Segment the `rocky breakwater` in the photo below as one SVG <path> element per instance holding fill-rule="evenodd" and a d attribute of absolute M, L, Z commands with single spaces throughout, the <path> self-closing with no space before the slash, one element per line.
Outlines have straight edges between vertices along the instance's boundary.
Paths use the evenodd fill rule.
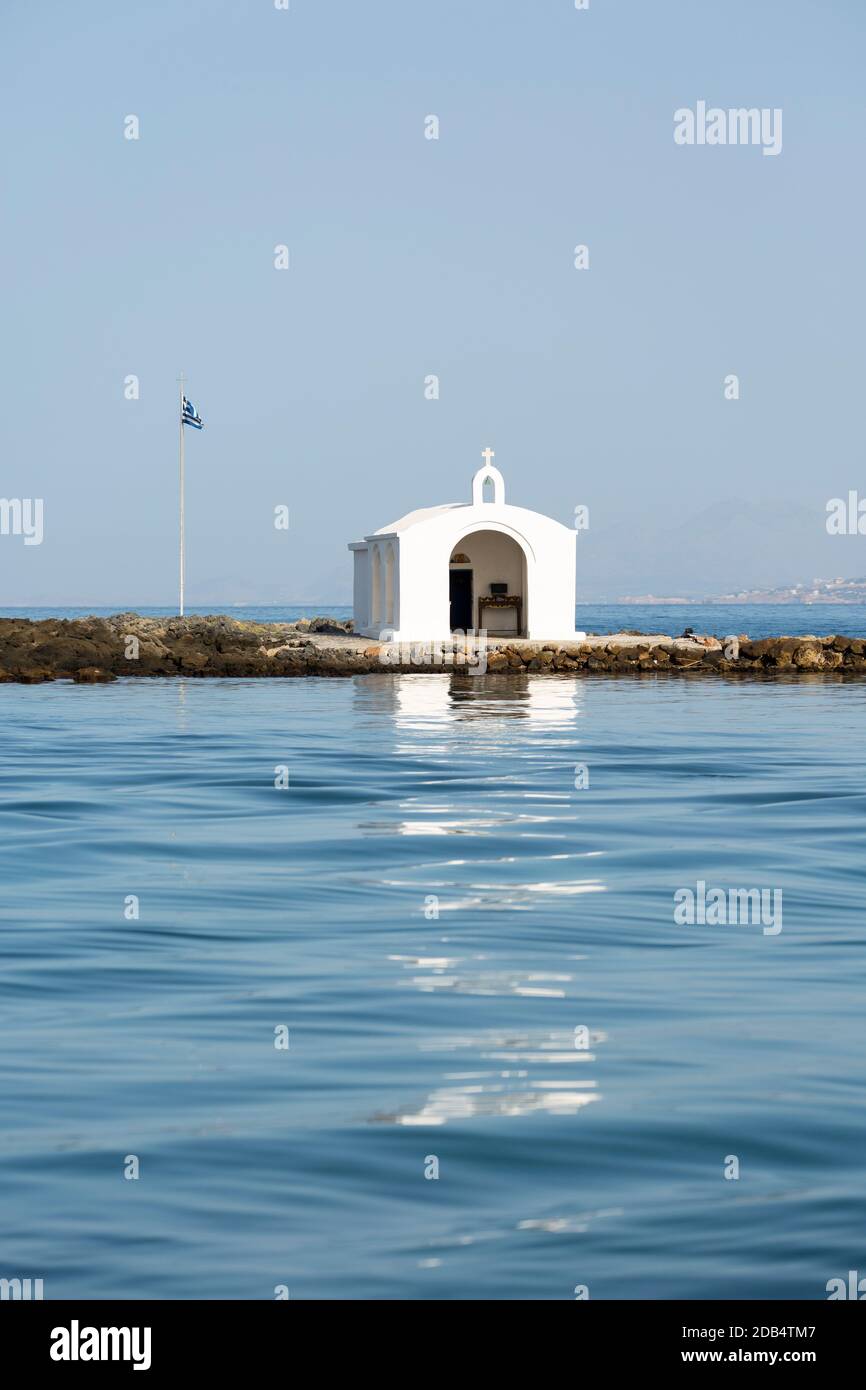
<path fill-rule="evenodd" d="M 0 617 L 0 680 L 33 683 L 66 678 L 79 683 L 109 682 L 121 677 L 193 676 L 266 676 L 305 673 L 318 654 L 317 642 L 350 641 L 351 625 L 327 618 L 304 620 L 296 624 L 251 622 L 220 616 L 177 618 L 146 618 L 134 613 L 121 613 L 108 618 L 50 619 L 36 621 Z"/>
<path fill-rule="evenodd" d="M 578 670 L 600 674 L 697 672 L 732 676 L 814 672 L 866 672 L 866 640 L 836 636 L 810 636 L 769 638 L 752 641 L 745 637 L 720 639 L 710 636 L 673 638 L 661 635 L 635 634 L 617 634 L 605 636 L 588 636 L 584 642 L 559 644 L 514 643 L 489 649 L 486 668 L 491 671 L 526 669 L 562 671 Z"/>
<path fill-rule="evenodd" d="M 403 671 L 455 671 L 469 674 L 533 672 L 608 675 L 713 674 L 724 677 L 820 674 L 841 677 L 866 672 L 866 639 L 831 636 L 780 637 L 757 640 L 688 635 L 679 638 L 634 632 L 611 635 L 591 635 L 581 642 L 549 643 L 492 639 L 479 645 L 379 643 L 352 633 L 352 624 L 325 617 L 291 623 L 259 623 L 225 617 L 145 618 L 131 612 L 104 618 L 27 620 L 14 618 L 0 619 L 0 680 L 33 683 L 61 679 L 90 683 L 113 681 L 119 677 L 284 677 L 302 675 L 336 676 Z"/>

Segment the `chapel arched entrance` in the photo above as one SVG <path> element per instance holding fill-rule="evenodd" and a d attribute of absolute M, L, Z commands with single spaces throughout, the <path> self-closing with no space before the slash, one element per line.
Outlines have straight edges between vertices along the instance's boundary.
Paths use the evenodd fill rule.
<path fill-rule="evenodd" d="M 527 563 L 523 548 L 513 537 L 501 531 L 480 528 L 465 536 L 453 547 L 449 560 L 450 627 L 452 631 L 486 630 L 490 636 L 524 636 L 527 623 Z"/>

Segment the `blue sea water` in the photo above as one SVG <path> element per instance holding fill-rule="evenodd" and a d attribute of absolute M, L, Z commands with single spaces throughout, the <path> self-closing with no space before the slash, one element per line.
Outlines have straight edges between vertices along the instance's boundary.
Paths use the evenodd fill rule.
<path fill-rule="evenodd" d="M 723 636 L 746 633 L 753 638 L 802 634 L 863 636 L 866 632 L 866 604 L 698 604 L 664 605 L 640 604 L 578 604 L 576 611 L 577 629 L 601 634 L 629 629 L 677 636 L 688 626 L 697 632 Z M 187 607 L 187 615 L 223 612 L 242 620 L 279 622 L 324 614 L 347 620 L 352 616 L 352 606 L 321 604 L 317 606 L 283 605 L 234 605 L 224 609 L 214 605 Z M 29 618 L 109 616 L 119 611 L 124 605 L 88 608 L 58 607 L 0 608 L 0 616 Z M 134 607 L 143 616 L 162 616 L 173 613 L 171 607 Z"/>
<path fill-rule="evenodd" d="M 602 1298 L 824 1298 L 827 1279 L 866 1269 L 864 1026 L 865 683 L 805 676 L 795 682 L 378 674 L 336 680 L 125 680 L 103 687 L 1 685 L 0 930 L 0 1276 L 44 1278 L 46 1298 L 269 1298 L 284 1284 L 293 1298 L 570 1299 L 577 1284 Z M 782 932 L 766 936 L 760 926 L 677 926 L 672 894 L 701 880 L 713 886 L 781 889 Z M 589 1029 L 589 1049 L 574 1048 L 578 1028 Z M 140 1177 L 123 1177 L 133 1155 Z"/>

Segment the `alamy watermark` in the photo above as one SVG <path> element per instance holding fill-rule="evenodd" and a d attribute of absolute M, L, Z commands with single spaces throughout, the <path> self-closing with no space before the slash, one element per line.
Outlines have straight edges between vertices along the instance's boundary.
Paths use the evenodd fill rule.
<path fill-rule="evenodd" d="M 19 1301 L 44 1300 L 44 1278 L 27 1278 L 0 1278 L 0 1300 L 4 1301 L 9 1300 Z"/>
<path fill-rule="evenodd" d="M 827 1281 L 825 1287 L 829 1301 L 848 1300 L 862 1301 L 866 1300 L 866 1278 L 861 1278 L 857 1270 L 849 1270 L 847 1279 L 837 1276 Z"/>
<path fill-rule="evenodd" d="M 782 151 L 782 108 L 728 108 L 708 107 L 706 100 L 698 100 L 694 109 L 681 107 L 674 112 L 674 142 L 681 145 L 760 145 L 764 156 L 776 156 Z"/>
<path fill-rule="evenodd" d="M 782 929 L 782 890 L 765 888 L 708 888 L 705 881 L 699 880 L 694 888 L 679 888 L 674 893 L 674 922 L 678 925 L 738 926 L 761 925 L 764 935 L 778 936 Z"/>
<path fill-rule="evenodd" d="M 826 530 L 829 535 L 866 535 L 866 497 L 860 498 L 856 490 L 848 490 L 847 499 L 839 498 L 830 499 L 826 504 Z"/>
<path fill-rule="evenodd" d="M 487 633 L 485 629 L 461 631 L 455 630 L 450 641 L 393 642 L 391 629 L 384 629 L 379 636 L 381 647 L 379 655 L 380 664 L 388 666 L 453 667 L 483 675 L 487 669 Z"/>
<path fill-rule="evenodd" d="M 43 539 L 43 514 L 44 508 L 43 499 L 39 498 L 34 499 L 0 498 L 0 535 L 24 536 L 24 545 L 40 545 Z"/>
<path fill-rule="evenodd" d="M 150 1327 L 83 1326 L 74 1318 L 69 1326 L 55 1326 L 51 1332 L 50 1358 L 55 1361 L 118 1361 L 131 1362 L 134 1371 L 147 1370 L 151 1367 L 152 1331 Z"/>

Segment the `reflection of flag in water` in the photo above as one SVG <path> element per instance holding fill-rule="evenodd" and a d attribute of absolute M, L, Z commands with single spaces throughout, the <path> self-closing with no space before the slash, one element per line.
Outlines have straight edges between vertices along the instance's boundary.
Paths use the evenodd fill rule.
<path fill-rule="evenodd" d="M 191 426 L 199 430 L 203 428 L 203 422 L 197 413 L 193 404 L 183 395 L 182 420 L 182 424 Z"/>

